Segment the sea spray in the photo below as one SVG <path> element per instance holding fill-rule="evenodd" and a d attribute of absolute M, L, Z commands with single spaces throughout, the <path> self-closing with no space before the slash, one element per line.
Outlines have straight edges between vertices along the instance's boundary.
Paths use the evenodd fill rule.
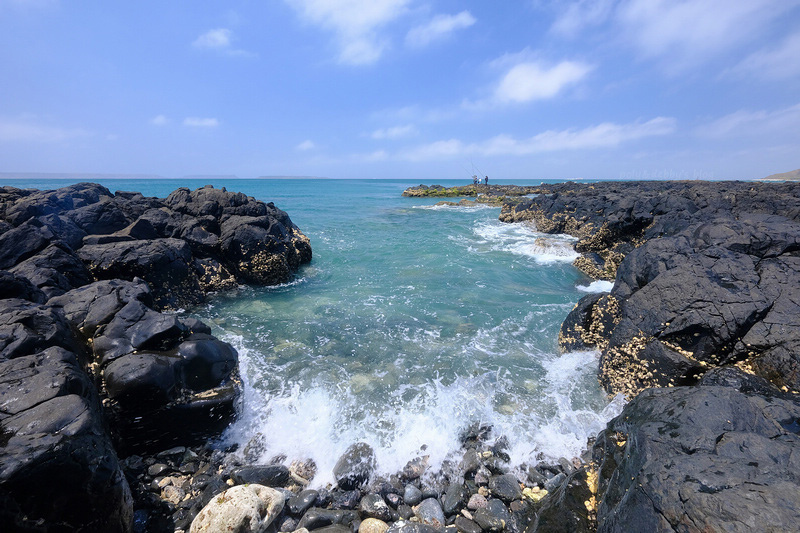
<path fill-rule="evenodd" d="M 399 472 L 407 462 L 421 455 L 429 456 L 430 470 L 437 471 L 445 459 L 460 459 L 460 435 L 471 423 L 492 426 L 493 437 L 505 436 L 508 440 L 512 468 L 579 456 L 586 446 L 587 438 L 597 433 L 624 405 L 621 397 L 606 405 L 602 397 L 590 393 L 596 373 L 597 357 L 596 352 L 576 352 L 548 358 L 544 363 L 545 377 L 541 384 L 517 390 L 510 383 L 509 371 L 500 368 L 494 373 L 470 377 L 459 377 L 447 384 L 437 378 L 427 383 L 399 384 L 391 393 L 372 396 L 380 379 L 356 374 L 349 382 L 336 385 L 315 383 L 303 387 L 300 383 L 287 383 L 282 389 L 269 393 L 254 383 L 260 371 L 254 369 L 254 354 L 241 337 L 227 337 L 239 350 L 246 391 L 242 414 L 225 435 L 226 440 L 242 449 L 258 434 L 265 436 L 266 445 L 257 462 L 268 463 L 282 456 L 287 464 L 293 460 L 313 459 L 319 470 L 313 486 L 322 486 L 333 482 L 332 469 L 339 456 L 354 442 L 368 442 L 376 452 L 379 473 L 389 475 Z"/>

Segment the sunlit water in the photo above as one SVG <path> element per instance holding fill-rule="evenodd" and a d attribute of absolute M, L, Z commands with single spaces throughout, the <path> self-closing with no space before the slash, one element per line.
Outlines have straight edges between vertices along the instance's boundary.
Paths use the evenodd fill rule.
<path fill-rule="evenodd" d="M 579 455 L 590 437 L 621 409 L 621 398 L 610 403 L 598 385 L 596 352 L 558 353 L 557 336 L 561 322 L 583 294 L 609 290 L 608 284 L 593 282 L 570 265 L 576 256 L 570 237 L 537 234 L 531 226 L 498 222 L 499 208 L 434 207 L 435 200 L 401 198 L 401 191 L 414 183 L 399 181 L 256 180 L 204 180 L 277 203 L 310 238 L 315 259 L 289 285 L 267 288 L 246 288 L 213 297 L 208 305 L 191 312 L 211 325 L 215 334 L 238 348 L 245 389 L 242 413 L 223 438 L 243 448 L 257 434 L 263 435 L 268 446 L 259 460 L 266 462 L 282 454 L 287 460 L 312 458 L 318 466 L 317 486 L 331 481 L 333 464 L 350 444 L 363 440 L 376 450 L 379 472 L 393 474 L 424 450 L 434 468 L 459 448 L 459 433 L 474 422 L 492 425 L 494 437 L 506 436 L 511 444 L 509 452 L 514 466 Z M 104 181 L 111 190 L 138 190 L 162 197 L 178 186 L 200 187 L 205 181 L 127 181 Z M 28 186 L 54 188 L 65 183 L 35 183 Z"/>

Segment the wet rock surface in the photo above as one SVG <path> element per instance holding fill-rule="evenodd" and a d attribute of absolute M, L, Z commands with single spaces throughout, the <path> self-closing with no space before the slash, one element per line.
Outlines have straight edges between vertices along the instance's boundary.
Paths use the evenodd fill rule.
<path fill-rule="evenodd" d="M 187 526 L 191 506 L 203 503 L 228 486 L 195 459 L 200 455 L 185 448 L 214 438 L 231 421 L 240 392 L 237 352 L 229 345 L 214 338 L 205 323 L 163 312 L 203 301 L 206 292 L 228 288 L 242 282 L 276 283 L 287 281 L 299 265 L 312 259 L 308 240 L 282 210 L 244 195 L 208 187 L 194 191 L 180 189 L 166 199 L 146 198 L 137 193 L 112 193 L 100 185 L 83 183 L 48 192 L 0 187 L 0 466 L 0 529 L 4 531 L 164 531 Z M 170 513 L 153 513 L 149 503 L 156 488 L 158 505 L 167 507 Z M 288 468 L 278 467 L 281 473 L 266 478 L 283 485 Z M 258 257 L 251 267 L 242 259 L 247 253 Z M 145 489 L 137 482 L 149 475 L 151 486 Z M 179 444 L 157 460 L 153 454 Z"/>

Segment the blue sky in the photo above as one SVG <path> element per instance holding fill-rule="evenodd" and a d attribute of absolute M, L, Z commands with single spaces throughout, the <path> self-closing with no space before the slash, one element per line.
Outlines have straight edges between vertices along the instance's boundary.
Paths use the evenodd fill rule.
<path fill-rule="evenodd" d="M 0 0 L 0 172 L 45 172 L 183 175 L 302 175 L 338 178 L 467 178 L 473 167 L 497 181 L 514 178 L 716 178 L 749 179 L 800 168 L 800 0 L 502 0 L 497 2 L 441 0 L 192 0 L 117 2 L 102 0 Z"/>

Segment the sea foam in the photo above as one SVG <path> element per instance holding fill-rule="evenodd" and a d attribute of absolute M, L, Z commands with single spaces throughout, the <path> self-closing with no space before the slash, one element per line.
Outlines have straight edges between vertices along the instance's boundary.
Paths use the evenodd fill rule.
<path fill-rule="evenodd" d="M 332 469 L 340 456 L 353 442 L 367 442 L 376 451 L 378 474 L 390 475 L 400 471 L 409 460 L 422 455 L 428 455 L 431 472 L 440 469 L 445 459 L 460 460 L 460 433 L 472 423 L 492 425 L 494 438 L 504 436 L 508 439 L 512 468 L 577 456 L 585 449 L 588 438 L 603 428 L 606 422 L 620 411 L 623 405 L 621 396 L 600 409 L 591 409 L 580 396 L 586 381 L 596 379 L 597 352 L 579 352 L 548 356 L 543 361 L 545 379 L 530 390 L 515 390 L 509 384 L 508 368 L 470 377 L 461 376 L 447 383 L 442 379 L 401 384 L 382 396 L 365 396 L 373 382 L 383 378 L 369 375 L 351 375 L 349 379 L 333 386 L 329 383 L 314 383 L 310 387 L 288 382 L 283 390 L 267 395 L 256 383 L 261 365 L 257 354 L 247 347 L 242 337 L 229 336 L 225 339 L 239 350 L 245 390 L 242 412 L 224 437 L 242 448 L 258 433 L 266 437 L 266 448 L 257 462 L 267 463 L 280 456 L 288 463 L 296 459 L 313 459 L 319 469 L 312 486 L 321 487 L 333 482 Z"/>
<path fill-rule="evenodd" d="M 473 228 L 473 233 L 494 252 L 501 251 L 530 258 L 540 264 L 550 264 L 560 262 L 572 263 L 580 254 L 574 251 L 573 244 L 578 240 L 571 236 L 559 234 L 555 235 L 542 233 L 534 231 L 530 225 L 523 223 L 508 224 L 493 220 L 480 223 Z"/>
<path fill-rule="evenodd" d="M 603 280 L 597 280 L 592 282 L 587 285 L 577 285 L 576 288 L 580 291 L 590 293 L 597 293 L 610 292 L 614 286 L 614 282 Z"/>

